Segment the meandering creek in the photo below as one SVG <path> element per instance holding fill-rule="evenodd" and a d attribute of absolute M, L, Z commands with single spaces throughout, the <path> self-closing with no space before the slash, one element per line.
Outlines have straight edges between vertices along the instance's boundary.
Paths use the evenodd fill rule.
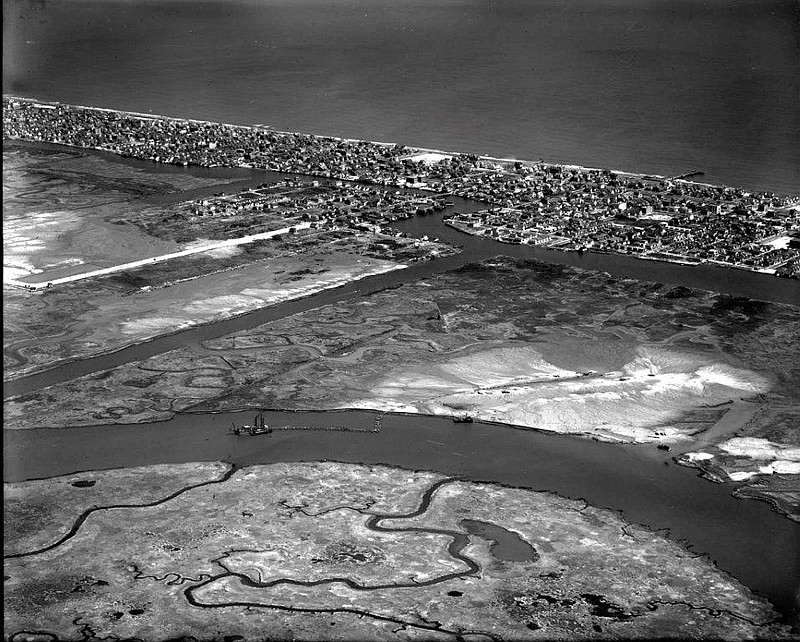
<path fill-rule="evenodd" d="M 800 526 L 776 513 L 766 503 L 732 498 L 729 486 L 713 484 L 698 477 L 696 471 L 671 464 L 669 455 L 650 446 L 619 446 L 574 437 L 479 423 L 455 424 L 448 418 L 384 414 L 380 432 L 311 431 L 308 427 L 345 426 L 370 431 L 375 424 L 376 413 L 365 411 L 333 412 L 264 412 L 266 424 L 304 426 L 303 431 L 276 431 L 270 435 L 238 436 L 228 434 L 232 421 L 239 425 L 252 419 L 252 413 L 181 415 L 162 423 L 14 431 L 4 431 L 4 480 L 11 481 L 67 474 L 82 471 L 149 464 L 223 460 L 241 466 L 279 462 L 332 460 L 353 463 L 384 464 L 412 469 L 434 470 L 447 475 L 548 491 L 620 511 L 626 520 L 669 531 L 672 538 L 689 542 L 694 552 L 707 555 L 753 590 L 770 599 L 787 617 L 793 609 L 794 593 L 800 581 Z"/>
<path fill-rule="evenodd" d="M 223 460 L 241 466 L 276 462 L 330 460 L 357 463 L 378 463 L 414 469 L 434 470 L 447 475 L 549 491 L 620 511 L 627 520 L 670 531 L 671 538 L 686 540 L 697 554 L 706 554 L 750 588 L 770 599 L 788 619 L 796 608 L 796 592 L 800 583 L 800 528 L 761 502 L 737 500 L 730 496 L 730 486 L 713 484 L 699 478 L 695 471 L 673 465 L 669 456 L 650 446 L 618 446 L 573 437 L 487 424 L 455 424 L 449 419 L 419 416 L 384 415 L 380 432 L 286 431 L 251 437 L 230 435 L 231 421 L 241 424 L 251 419 L 251 412 L 214 415 L 180 415 L 164 423 L 14 431 L 4 431 L 4 481 L 15 481 L 118 467 L 168 463 Z M 514 246 L 465 235 L 443 225 L 440 214 L 397 222 L 396 227 L 414 236 L 426 235 L 463 246 L 462 254 L 431 261 L 217 323 L 202 326 L 6 383 L 3 396 L 18 394 L 260 324 L 349 297 L 362 295 L 501 254 L 568 264 L 635 278 L 680 284 L 773 301 L 797 303 L 799 285 L 788 280 L 736 270 L 657 263 L 624 256 L 566 253 L 525 246 Z M 272 425 L 339 426 L 371 430 L 377 413 L 354 411 L 350 412 L 265 412 L 265 420 Z M 159 167 L 159 171 L 189 172 L 215 177 L 214 170 Z M 453 198 L 455 210 L 482 209 L 485 205 Z M 251 172 L 253 185 L 266 181 L 264 172 Z M 220 169 L 217 177 L 232 178 L 243 175 Z"/>

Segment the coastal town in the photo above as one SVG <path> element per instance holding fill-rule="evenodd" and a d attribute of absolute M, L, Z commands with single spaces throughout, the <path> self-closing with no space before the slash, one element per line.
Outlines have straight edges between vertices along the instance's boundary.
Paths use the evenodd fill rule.
<path fill-rule="evenodd" d="M 188 202 L 183 210 L 186 217 L 221 221 L 245 214 L 249 215 L 251 221 L 271 220 L 273 225 L 280 226 L 295 222 L 306 223 L 312 228 L 351 228 L 357 230 L 381 232 L 384 226 L 398 220 L 445 210 L 445 201 L 434 197 L 354 183 L 333 182 L 329 184 L 322 184 L 318 181 L 304 182 L 297 179 L 286 179 L 272 184 L 264 184 L 232 194 L 220 194 L 214 197 Z M 216 233 L 225 233 L 220 228 Z"/>
<path fill-rule="evenodd" d="M 484 235 L 506 243 L 538 245 L 572 251 L 593 251 L 635 255 L 641 258 L 693 264 L 705 263 L 748 269 L 796 278 L 800 277 L 800 210 L 796 201 L 767 194 L 755 195 L 741 191 L 660 179 L 630 180 L 629 184 L 621 186 L 619 177 L 609 173 L 574 169 L 556 173 L 542 171 L 537 179 L 549 190 L 549 196 L 509 206 L 492 208 L 449 216 L 444 220 L 448 225 L 467 233 Z M 574 182 L 582 185 L 576 196 Z"/>
<path fill-rule="evenodd" d="M 154 237 L 185 243 L 200 237 L 222 242 L 258 240 L 265 234 L 276 240 L 287 234 L 294 235 L 301 230 L 342 231 L 357 235 L 382 234 L 411 241 L 406 234 L 389 227 L 394 221 L 444 210 L 446 206 L 442 199 L 414 192 L 358 183 L 287 178 L 273 183 L 264 183 L 230 192 L 218 192 L 213 195 L 180 202 L 159 212 L 148 210 L 136 213 L 127 212 L 113 219 L 115 223 L 132 223 Z M 192 245 L 192 251 L 199 249 Z"/>
<path fill-rule="evenodd" d="M 5 138 L 64 144 L 113 152 L 120 155 L 170 164 L 254 168 L 349 182 L 346 193 L 315 198 L 300 218 L 313 224 L 334 220 L 369 226 L 443 209 L 450 194 L 480 202 L 474 211 L 447 215 L 445 222 L 459 230 L 508 243 L 537 245 L 569 251 L 626 254 L 653 260 L 696 264 L 707 263 L 800 279 L 800 197 L 761 193 L 688 181 L 687 176 L 670 178 L 538 162 L 534 163 L 416 149 L 407 146 L 274 131 L 264 127 L 248 127 L 43 102 L 3 96 L 3 126 Z M 195 206 L 197 216 L 244 207 L 281 207 L 280 203 L 265 204 L 270 195 L 254 190 L 228 202 L 212 199 Z M 434 192 L 434 199 L 387 190 L 359 195 L 357 183 Z"/>

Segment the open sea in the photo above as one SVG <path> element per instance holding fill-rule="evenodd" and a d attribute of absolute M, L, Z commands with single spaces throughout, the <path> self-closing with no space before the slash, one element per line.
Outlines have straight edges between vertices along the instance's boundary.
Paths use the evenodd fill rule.
<path fill-rule="evenodd" d="M 65 102 L 245 124 L 264 123 L 278 129 L 402 143 L 424 147 L 672 175 L 702 169 L 705 181 L 800 195 L 800 1 L 787 0 L 147 0 L 4 0 L 3 92 Z"/>

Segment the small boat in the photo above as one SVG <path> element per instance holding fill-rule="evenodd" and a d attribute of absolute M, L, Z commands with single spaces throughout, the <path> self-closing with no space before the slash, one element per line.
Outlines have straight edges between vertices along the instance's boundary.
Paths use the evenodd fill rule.
<path fill-rule="evenodd" d="M 252 424 L 244 424 L 238 428 L 234 423 L 233 425 L 232 434 L 239 436 L 246 435 L 253 436 L 263 434 L 270 434 L 274 431 L 264 422 L 263 412 L 256 416 Z"/>
<path fill-rule="evenodd" d="M 472 417 L 467 414 L 463 414 L 465 415 L 458 416 L 454 416 L 451 420 L 455 423 L 472 423 L 473 421 Z"/>

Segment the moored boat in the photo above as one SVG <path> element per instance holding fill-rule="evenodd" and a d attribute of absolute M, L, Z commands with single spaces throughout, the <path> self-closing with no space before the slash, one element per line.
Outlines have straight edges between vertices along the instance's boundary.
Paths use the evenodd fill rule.
<path fill-rule="evenodd" d="M 239 436 L 243 435 L 247 435 L 251 436 L 263 434 L 271 434 L 273 430 L 264 422 L 263 412 L 256 416 L 252 424 L 244 424 L 238 427 L 234 424 L 233 425 L 232 434 Z"/>

